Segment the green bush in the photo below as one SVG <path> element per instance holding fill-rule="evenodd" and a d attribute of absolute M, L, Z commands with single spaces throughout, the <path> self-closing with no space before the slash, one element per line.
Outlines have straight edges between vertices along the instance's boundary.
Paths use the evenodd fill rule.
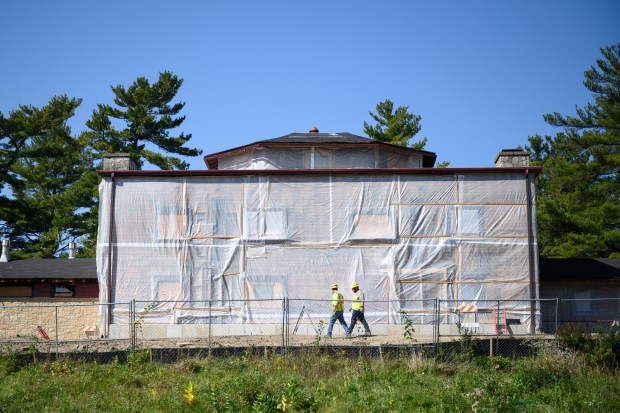
<path fill-rule="evenodd" d="M 506 357 L 498 356 L 488 356 L 486 357 L 477 359 L 477 363 L 485 368 L 492 370 L 505 370 L 509 369 L 512 365 L 512 361 Z"/>
<path fill-rule="evenodd" d="M 605 332 L 604 331 L 598 333 L 596 337 L 593 341 L 593 347 L 589 359 L 595 364 L 606 368 L 610 370 L 614 370 L 620 368 L 620 332 L 616 331 L 609 331 Z"/>
<path fill-rule="evenodd" d="M 10 347 L 6 347 L 0 351 L 0 376 L 8 375 L 16 372 L 26 365 L 26 361 L 21 357 Z"/>
<path fill-rule="evenodd" d="M 476 347 L 477 341 L 471 333 L 466 328 L 464 332 L 461 336 L 459 342 L 460 347 L 460 351 L 459 355 L 462 359 L 467 361 L 472 360 L 475 354 Z"/>
<path fill-rule="evenodd" d="M 571 378 L 571 371 L 565 360 L 557 358 L 535 357 L 537 358 L 525 359 L 519 360 L 514 371 L 514 381 L 520 387 L 528 391 L 532 391 L 557 384 L 561 382 L 570 382 Z"/>
<path fill-rule="evenodd" d="M 587 351 L 590 345 L 590 337 L 586 327 L 582 324 L 573 323 L 569 324 L 565 324 L 558 327 L 557 332 L 558 341 L 560 346 L 565 349 L 569 349 L 579 351 Z"/>
<path fill-rule="evenodd" d="M 141 350 L 136 350 L 127 355 L 127 360 L 131 366 L 135 366 L 139 365 L 143 365 L 151 361 L 152 361 L 152 351 L 149 349 L 145 349 Z"/>

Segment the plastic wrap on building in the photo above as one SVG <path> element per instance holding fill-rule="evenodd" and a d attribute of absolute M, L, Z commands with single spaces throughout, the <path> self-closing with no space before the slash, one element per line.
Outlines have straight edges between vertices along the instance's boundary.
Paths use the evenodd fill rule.
<path fill-rule="evenodd" d="M 332 283 L 338 283 L 348 299 L 350 282 L 359 281 L 369 303 L 366 315 L 370 322 L 392 322 L 403 312 L 421 317 L 432 310 L 409 300 L 441 299 L 455 305 L 466 302 L 484 309 L 488 300 L 516 300 L 502 304 L 527 324 L 532 314 L 528 300 L 536 297 L 538 275 L 531 261 L 536 242 L 528 233 L 528 219 L 533 220 L 533 209 L 528 215 L 528 191 L 533 194 L 533 178 L 520 173 L 470 173 L 377 175 L 281 174 L 252 174 L 251 169 L 246 176 L 184 176 L 178 177 L 130 176 L 104 177 L 100 187 L 100 222 L 98 238 L 97 264 L 102 303 L 141 301 L 164 302 L 151 314 L 147 322 L 170 323 L 201 323 L 211 316 L 222 322 L 251 323 L 280 319 L 282 309 L 279 303 L 256 305 L 253 300 L 301 299 L 328 300 Z M 314 314 L 329 316 L 329 306 L 317 301 L 308 308 Z M 119 321 L 124 314 L 111 312 L 102 323 Z"/>
<path fill-rule="evenodd" d="M 415 168 L 422 167 L 422 156 L 416 153 L 411 154 L 392 151 L 377 147 L 363 148 L 281 148 L 271 148 L 261 147 L 221 157 L 219 161 L 218 170 L 238 169 L 253 170 L 296 169 L 358 169 L 381 168 Z"/>

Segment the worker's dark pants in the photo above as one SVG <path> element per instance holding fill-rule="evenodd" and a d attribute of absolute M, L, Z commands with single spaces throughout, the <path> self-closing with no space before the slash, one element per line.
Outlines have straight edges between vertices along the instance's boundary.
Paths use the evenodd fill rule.
<path fill-rule="evenodd" d="M 349 329 L 350 332 L 353 332 L 354 327 L 357 321 L 361 322 L 365 330 L 365 333 L 370 333 L 370 330 L 368 324 L 365 319 L 364 313 L 362 311 L 358 310 L 353 310 L 350 324 Z"/>

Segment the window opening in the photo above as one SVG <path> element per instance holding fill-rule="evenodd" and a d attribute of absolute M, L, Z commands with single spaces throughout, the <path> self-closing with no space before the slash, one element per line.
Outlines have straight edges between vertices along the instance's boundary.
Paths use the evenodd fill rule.
<path fill-rule="evenodd" d="M 269 208 L 267 209 L 252 209 L 246 210 L 245 216 L 244 230 L 246 239 L 261 240 L 283 240 L 287 238 L 287 210 L 280 208 Z"/>
<path fill-rule="evenodd" d="M 0 297 L 33 297 L 33 286 L 28 283 L 4 283 L 0 285 Z"/>
<path fill-rule="evenodd" d="M 479 207 L 462 206 L 461 211 L 459 223 L 459 231 L 460 235 L 481 235 L 482 231 L 481 212 Z"/>
<path fill-rule="evenodd" d="M 75 293 L 75 286 L 68 283 L 54 283 L 52 290 L 52 297 L 74 297 Z"/>
<path fill-rule="evenodd" d="M 348 217 L 349 231 L 349 240 L 390 240 L 394 238 L 394 226 L 391 218 L 388 212 L 388 208 L 376 208 L 374 209 L 362 209 L 359 213 L 355 212 L 351 212 Z"/>

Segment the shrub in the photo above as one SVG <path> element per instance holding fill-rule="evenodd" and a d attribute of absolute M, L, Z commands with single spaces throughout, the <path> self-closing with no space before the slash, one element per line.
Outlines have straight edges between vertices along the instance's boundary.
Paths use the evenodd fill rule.
<path fill-rule="evenodd" d="M 614 370 L 620 368 L 620 332 L 616 331 L 599 332 L 596 337 L 589 359 L 595 364 L 606 368 L 610 370 Z"/>
<path fill-rule="evenodd" d="M 560 346 L 565 349 L 569 349 L 579 351 L 587 351 L 590 343 L 590 338 L 586 327 L 582 324 L 574 324 L 572 323 L 559 326 L 557 330 L 557 335 Z"/>
<path fill-rule="evenodd" d="M 73 365 L 70 359 L 59 359 L 52 362 L 49 366 L 49 372 L 53 375 L 57 376 L 58 375 L 70 374 L 73 370 Z"/>
<path fill-rule="evenodd" d="M 460 347 L 460 357 L 464 360 L 472 360 L 475 354 L 475 352 L 477 341 L 474 337 L 469 330 L 465 329 L 464 333 L 461 336 L 459 341 Z"/>
<path fill-rule="evenodd" d="M 10 347 L 6 347 L 6 348 L 0 351 L 0 376 L 7 375 L 19 371 L 27 362 L 21 357 Z"/>
<path fill-rule="evenodd" d="M 152 352 L 149 348 L 144 350 L 137 350 L 127 355 L 127 359 L 130 365 L 143 365 L 149 363 L 152 359 Z"/>
<path fill-rule="evenodd" d="M 195 359 L 185 359 L 180 362 L 177 365 L 180 371 L 184 372 L 185 373 L 190 373 L 195 374 L 200 372 L 202 368 L 202 367 L 199 361 Z"/>
<path fill-rule="evenodd" d="M 478 363 L 482 366 L 489 369 L 494 370 L 507 370 L 512 364 L 511 360 L 505 357 L 499 356 L 487 356 L 479 359 Z"/>
<path fill-rule="evenodd" d="M 532 391 L 564 381 L 569 382 L 571 377 L 571 372 L 565 360 L 561 358 L 548 358 L 539 356 L 531 359 L 523 359 L 518 362 L 514 372 L 514 380 L 517 385 L 529 391 Z"/>

